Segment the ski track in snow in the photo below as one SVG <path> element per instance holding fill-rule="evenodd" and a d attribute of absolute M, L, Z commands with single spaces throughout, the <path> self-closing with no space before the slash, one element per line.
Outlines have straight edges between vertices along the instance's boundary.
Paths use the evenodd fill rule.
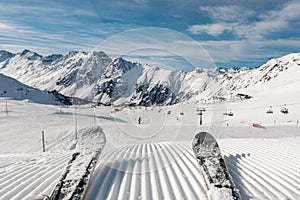
<path fill-rule="evenodd" d="M 2 163 L 0 167 L 0 200 L 25 199 L 33 199 L 44 194 L 49 194 L 51 190 L 56 182 L 70 157 L 70 153 L 60 154 L 47 153 L 44 155 L 40 154 L 36 154 L 28 155 L 30 154 L 6 155 L 0 155 L 0 162 Z"/>
<path fill-rule="evenodd" d="M 107 151 L 102 156 L 100 167 L 98 169 L 96 177 L 92 186 L 87 195 L 86 199 L 115 199 L 199 199 L 207 199 L 204 187 L 198 180 L 200 173 L 198 169 L 196 160 L 192 156 L 191 151 L 187 150 L 187 146 L 179 143 L 156 143 L 152 144 L 146 144 L 125 146 L 121 146 L 113 151 Z"/>
<path fill-rule="evenodd" d="M 300 160 L 300 152 L 292 148 L 280 148 L 283 142 L 282 141 L 262 140 L 253 140 L 253 144 L 249 146 L 249 141 L 245 140 L 225 140 L 224 142 L 222 151 L 225 156 L 228 168 L 244 200 L 245 199 L 300 199 L 300 172 L 299 168 Z"/>
<path fill-rule="evenodd" d="M 89 190 L 86 199 L 207 199 L 205 186 L 200 174 L 197 163 L 191 148 L 191 144 L 187 142 L 175 142 L 168 143 L 138 144 L 118 147 L 113 150 L 107 150 L 102 156 L 101 163 L 94 176 L 93 184 Z M 233 179 L 238 188 L 243 199 L 300 199 L 300 172 L 299 168 L 300 160 L 300 153 L 296 151 L 296 148 L 290 148 L 280 149 L 276 144 L 280 145 L 283 141 L 263 140 L 253 140 L 254 144 L 249 146 L 249 140 L 220 140 L 221 150 L 225 158 L 228 168 Z M 289 162 L 285 161 L 289 158 Z"/>
<path fill-rule="evenodd" d="M 198 116 L 195 112 L 196 108 L 194 105 L 186 105 L 182 108 L 177 106 L 165 108 L 161 113 L 158 108 L 145 113 L 144 109 L 124 110 L 111 114 L 111 110 L 103 106 L 96 110 L 98 117 L 96 123 L 100 125 L 107 137 L 107 143 L 101 155 L 98 167 L 95 169 L 86 199 L 203 199 L 207 199 L 206 191 L 192 147 L 192 138 L 195 133 L 210 128 L 209 123 L 204 127 L 198 127 Z M 60 107 L 42 106 L 35 104 L 10 100 L 9 107 L 11 111 L 8 117 L 0 116 L 1 125 L 0 182 L 0 200 L 36 199 L 43 194 L 50 194 L 66 166 L 73 152 L 74 138 L 74 118 L 78 119 L 79 133 L 94 122 L 92 108 L 63 108 L 63 112 L 58 112 Z M 300 141 L 299 128 L 294 126 L 272 126 L 265 129 L 255 129 L 248 125 L 238 126 L 241 121 L 251 122 L 249 114 L 235 113 L 235 117 L 228 119 L 232 121 L 228 127 L 222 127 L 222 135 L 217 135 L 219 145 L 231 175 L 240 192 L 243 199 L 300 199 L 300 154 L 299 147 Z M 146 114 L 150 116 L 152 124 L 143 127 L 135 125 L 137 116 L 141 116 L 146 119 Z M 39 153 L 41 146 L 40 131 L 46 127 L 46 153 Z M 277 119 L 278 124 L 287 119 L 296 120 L 297 114 Z M 271 116 L 265 114 L 262 118 L 268 121 Z M 147 139 L 148 134 L 152 136 L 157 130 L 157 135 Z M 212 116 L 212 112 L 207 111 L 205 116 Z M 178 116 L 182 110 L 186 113 L 192 113 Z M 166 114 L 168 110 L 172 110 L 172 114 Z M 298 106 L 294 113 L 298 113 Z M 124 134 L 124 130 L 131 134 Z"/>
<path fill-rule="evenodd" d="M 108 147 L 104 150 L 92 180 L 86 199 L 207 199 L 205 186 L 200 173 L 190 142 L 162 142 L 147 144 L 136 144 L 113 147 Z M 263 139 L 220 139 L 219 143 L 228 168 L 233 179 L 238 188 L 243 199 L 300 199 L 300 154 L 297 150 L 297 138 L 285 140 Z M 60 176 L 70 157 L 70 153 L 47 153 L 43 154 L 10 154 L 0 155 L 0 200 L 19 199 L 33 199 L 44 194 L 49 194 Z"/>

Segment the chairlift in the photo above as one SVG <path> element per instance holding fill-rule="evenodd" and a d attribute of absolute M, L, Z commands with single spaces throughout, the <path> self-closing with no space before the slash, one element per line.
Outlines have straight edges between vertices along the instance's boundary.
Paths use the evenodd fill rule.
<path fill-rule="evenodd" d="M 234 114 L 230 111 L 228 114 L 228 116 L 233 116 Z"/>
<path fill-rule="evenodd" d="M 286 108 L 286 104 L 284 104 L 284 106 L 280 111 L 284 114 L 288 114 L 288 109 Z"/>
<path fill-rule="evenodd" d="M 205 112 L 207 110 L 204 108 L 197 108 L 197 112 Z"/>
<path fill-rule="evenodd" d="M 283 114 L 288 114 L 288 110 L 285 106 L 284 108 L 280 110 Z"/>
<path fill-rule="evenodd" d="M 234 115 L 233 112 L 230 111 L 228 112 L 223 113 L 223 115 L 233 116 Z"/>
<path fill-rule="evenodd" d="M 203 115 L 203 111 L 204 112 L 207 110 L 205 108 L 197 108 L 197 115 Z"/>
<path fill-rule="evenodd" d="M 267 114 L 273 114 L 272 106 L 270 106 L 269 110 L 266 111 Z"/>

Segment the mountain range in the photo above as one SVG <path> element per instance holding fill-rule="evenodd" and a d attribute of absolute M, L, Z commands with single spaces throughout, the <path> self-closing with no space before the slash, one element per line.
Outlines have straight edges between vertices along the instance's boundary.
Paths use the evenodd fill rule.
<path fill-rule="evenodd" d="M 6 99 L 10 99 L 12 98 L 16 100 L 20 100 L 38 103 L 43 104 L 67 105 L 71 105 L 74 101 L 70 98 L 60 94 L 56 91 L 42 91 L 28 86 L 23 84 L 16 80 L 10 77 L 0 74 L 0 97 L 2 97 Z"/>
<path fill-rule="evenodd" d="M 294 53 L 278 58 L 271 59 L 263 65 L 257 68 L 238 67 L 228 68 L 196 68 L 192 71 L 186 72 L 160 68 L 138 63 L 128 61 L 122 58 L 112 59 L 103 52 L 82 52 L 72 51 L 65 55 L 57 54 L 43 56 L 28 50 L 15 54 L 2 50 L 0 53 L 0 73 L 13 78 L 26 85 L 44 91 L 54 91 L 65 96 L 79 98 L 89 102 L 94 102 L 98 104 L 111 105 L 140 105 L 144 106 L 157 105 L 171 105 L 177 103 L 190 102 L 209 103 L 227 101 L 231 101 L 255 98 L 257 92 L 274 85 L 278 85 L 287 80 L 286 77 L 292 81 L 297 81 L 300 76 L 300 53 Z"/>

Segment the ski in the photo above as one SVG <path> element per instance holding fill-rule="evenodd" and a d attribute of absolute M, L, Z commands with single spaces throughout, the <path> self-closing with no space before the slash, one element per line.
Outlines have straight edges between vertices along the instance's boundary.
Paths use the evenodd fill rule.
<path fill-rule="evenodd" d="M 199 165 L 201 170 L 200 171 L 204 180 L 208 194 L 208 198 L 212 200 L 219 199 L 229 200 L 230 199 L 237 200 L 241 200 L 238 190 L 235 185 L 231 178 L 221 154 L 218 144 L 214 137 L 210 134 L 206 132 L 201 132 L 196 134 L 193 141 L 192 146 Z"/>
<path fill-rule="evenodd" d="M 82 199 L 87 188 L 88 183 L 92 174 L 106 142 L 106 138 L 101 128 L 97 127 L 98 128 L 91 128 L 84 130 L 82 134 L 78 135 L 79 138 L 76 144 L 76 152 L 72 154 L 72 157 L 69 161 L 66 167 L 53 191 L 49 197 L 44 199 L 57 200 L 78 200 Z"/>

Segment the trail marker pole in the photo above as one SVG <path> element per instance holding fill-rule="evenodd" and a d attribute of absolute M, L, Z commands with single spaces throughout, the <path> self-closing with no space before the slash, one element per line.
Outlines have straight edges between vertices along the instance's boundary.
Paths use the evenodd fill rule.
<path fill-rule="evenodd" d="M 200 113 L 200 125 L 202 125 L 202 115 L 203 115 L 201 111 Z"/>
<path fill-rule="evenodd" d="M 94 111 L 94 128 L 96 128 L 96 117 L 95 108 Z"/>
<path fill-rule="evenodd" d="M 75 119 L 75 125 L 74 130 L 75 136 L 75 140 L 77 140 L 77 119 Z"/>
<path fill-rule="evenodd" d="M 44 153 L 45 151 L 45 144 L 44 135 L 44 131 L 42 131 L 42 149 Z"/>
<path fill-rule="evenodd" d="M 6 116 L 8 116 L 8 103 L 6 99 L 5 112 L 6 110 Z"/>
<path fill-rule="evenodd" d="M 203 112 L 205 112 L 205 108 L 201 108 L 196 110 L 200 113 L 198 113 L 200 116 L 200 120 L 199 123 L 201 127 L 203 123 Z"/>

